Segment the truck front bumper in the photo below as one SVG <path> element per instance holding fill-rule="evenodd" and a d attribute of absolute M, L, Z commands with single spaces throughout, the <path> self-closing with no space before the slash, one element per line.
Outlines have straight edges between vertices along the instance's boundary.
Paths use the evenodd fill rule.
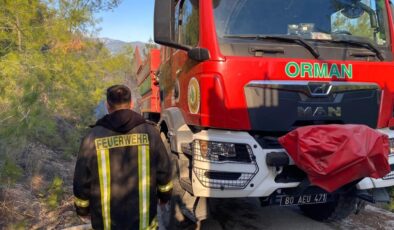
<path fill-rule="evenodd" d="M 389 163 L 391 168 L 391 172 L 387 175 L 384 177 L 379 179 L 369 178 L 365 178 L 357 184 L 357 189 L 362 190 L 372 189 L 377 188 L 381 188 L 394 186 L 394 154 L 391 154 L 389 157 Z"/>
<path fill-rule="evenodd" d="M 253 155 L 253 162 L 215 161 L 208 160 L 197 157 L 193 152 L 192 172 L 191 178 L 193 192 L 194 196 L 203 197 L 215 197 L 219 198 L 240 197 L 267 197 L 276 191 L 287 188 L 293 188 L 298 186 L 300 182 L 292 182 L 282 183 L 275 179 L 283 171 L 283 167 L 272 167 L 267 165 L 267 154 L 274 152 L 285 152 L 284 149 L 263 148 L 256 139 L 246 132 L 238 132 L 215 130 L 206 130 L 193 135 L 193 140 L 197 140 L 224 143 L 234 143 L 248 145 Z M 390 155 L 389 161 L 392 168 L 392 173 L 381 179 L 365 178 L 357 184 L 357 188 L 361 190 L 394 186 L 394 155 Z M 294 165 L 290 157 L 290 165 Z"/>

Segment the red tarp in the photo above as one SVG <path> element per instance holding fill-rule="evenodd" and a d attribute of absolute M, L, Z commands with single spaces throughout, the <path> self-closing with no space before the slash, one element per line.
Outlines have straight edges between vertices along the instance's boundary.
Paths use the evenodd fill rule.
<path fill-rule="evenodd" d="M 280 144 L 284 147 L 299 168 L 306 172 L 311 183 L 324 189 L 329 192 L 333 192 L 342 186 L 365 177 L 382 178 L 390 172 L 390 166 L 388 162 L 388 156 L 390 151 L 388 136 L 363 125 L 318 125 L 316 126 L 308 126 L 299 128 L 287 134 L 279 139 Z"/>

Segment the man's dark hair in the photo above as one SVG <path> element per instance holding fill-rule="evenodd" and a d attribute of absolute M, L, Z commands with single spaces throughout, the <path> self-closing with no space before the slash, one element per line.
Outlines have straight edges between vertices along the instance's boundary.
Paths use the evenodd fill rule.
<path fill-rule="evenodd" d="M 107 90 L 107 102 L 110 107 L 116 107 L 120 105 L 131 103 L 131 92 L 129 88 L 127 86 L 123 85 L 116 85 L 109 87 Z"/>

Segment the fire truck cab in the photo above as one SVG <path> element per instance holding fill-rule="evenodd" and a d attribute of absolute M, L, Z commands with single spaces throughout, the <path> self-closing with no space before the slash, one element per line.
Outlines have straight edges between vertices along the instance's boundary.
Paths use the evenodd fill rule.
<path fill-rule="evenodd" d="M 376 179 L 367 177 L 350 185 L 351 192 L 341 189 L 331 194 L 317 187 L 303 183 L 307 175 L 297 166 L 278 142 L 278 138 L 295 129 L 311 125 L 350 124 L 365 125 L 389 136 L 391 148 L 394 148 L 394 115 L 393 110 L 394 88 L 394 51 L 393 3 L 387 0 L 156 0 L 155 7 L 154 41 L 165 46 L 159 76 L 161 107 L 160 127 L 177 167 L 177 180 L 188 196 L 198 198 L 259 197 L 263 205 L 299 205 L 306 215 L 318 220 L 342 219 L 358 208 L 360 200 L 388 202 L 389 198 L 385 188 L 394 186 L 394 154 L 388 157 L 392 172 L 382 178 Z"/>

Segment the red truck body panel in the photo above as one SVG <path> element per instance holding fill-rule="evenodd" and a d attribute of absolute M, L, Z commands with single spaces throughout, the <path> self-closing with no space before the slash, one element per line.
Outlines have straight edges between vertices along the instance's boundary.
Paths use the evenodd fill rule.
<path fill-rule="evenodd" d="M 157 85 L 156 74 L 160 66 L 161 61 L 160 56 L 160 49 L 151 49 L 145 61 L 138 67 L 137 76 L 137 83 L 142 97 L 139 105 L 142 113 L 161 113 L 159 90 L 159 86 Z"/>
<path fill-rule="evenodd" d="M 177 107 L 182 111 L 186 124 L 202 127 L 232 130 L 251 130 L 251 126 L 244 92 L 244 88 L 249 82 L 258 80 L 263 81 L 341 81 L 371 83 L 376 83 L 381 87 L 382 93 L 380 111 L 377 128 L 383 128 L 393 124 L 394 68 L 393 63 L 388 61 L 380 62 L 350 61 L 303 59 L 247 57 L 237 56 L 224 56 L 220 50 L 215 27 L 213 10 L 211 1 L 200 1 L 200 38 L 199 47 L 208 49 L 210 53 L 210 60 L 205 62 L 197 63 L 189 59 L 186 51 L 166 48 L 167 56 L 172 56 L 171 64 L 168 58 L 163 57 L 163 71 L 170 71 L 171 79 L 161 79 L 160 83 L 165 91 L 163 108 Z M 343 79 L 334 77 L 329 79 L 310 76 L 290 78 L 286 73 L 286 66 L 289 62 L 302 63 L 324 63 L 329 66 L 347 64 L 353 66 L 353 75 L 351 79 Z M 191 78 L 197 78 L 201 91 L 200 112 L 195 115 L 190 112 L 188 106 L 188 85 Z M 173 89 L 177 81 L 179 81 L 180 95 L 178 100 L 173 99 Z M 391 44 L 393 44 L 394 32 L 393 24 L 389 24 L 391 36 Z M 392 21 L 391 8 L 388 9 L 389 20 Z"/>

